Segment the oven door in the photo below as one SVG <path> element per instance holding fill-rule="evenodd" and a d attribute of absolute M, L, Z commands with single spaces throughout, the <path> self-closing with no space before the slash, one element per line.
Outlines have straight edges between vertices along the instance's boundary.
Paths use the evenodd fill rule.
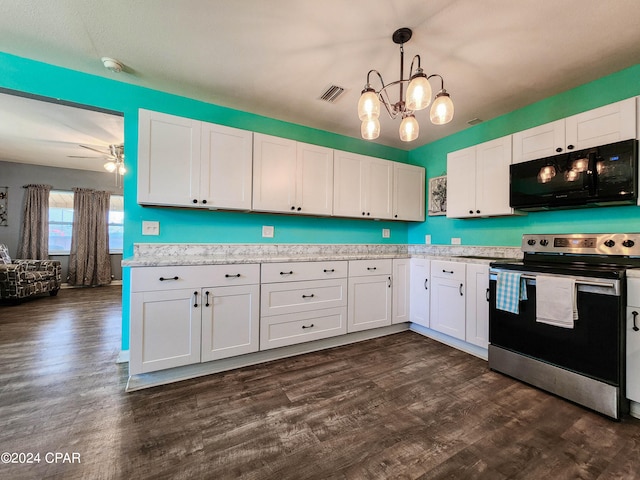
<path fill-rule="evenodd" d="M 490 274 L 490 299 L 489 341 L 491 345 L 571 371 L 614 386 L 621 386 L 623 370 L 623 299 L 620 279 L 601 279 L 589 277 L 576 277 L 578 318 L 573 328 L 564 328 L 536 322 L 536 272 L 520 272 L 526 280 L 527 300 L 521 302 L 518 315 L 496 309 L 497 268 L 492 268 Z"/>

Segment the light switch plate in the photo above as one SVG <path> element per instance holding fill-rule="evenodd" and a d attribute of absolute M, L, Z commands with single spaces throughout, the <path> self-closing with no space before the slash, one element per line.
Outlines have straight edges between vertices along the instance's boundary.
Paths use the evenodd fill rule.
<path fill-rule="evenodd" d="M 431 235 L 425 235 L 425 244 L 430 245 L 431 243 Z"/>
<path fill-rule="evenodd" d="M 157 221 L 143 221 L 142 224 L 142 235 L 150 235 L 155 236 L 159 235 L 159 222 Z"/>
<path fill-rule="evenodd" d="M 262 229 L 262 237 L 265 238 L 273 238 L 274 236 L 274 226 L 263 226 Z"/>
<path fill-rule="evenodd" d="M 385 238 L 390 238 L 390 229 L 386 228 L 383 228 L 382 231 L 382 237 Z"/>
<path fill-rule="evenodd" d="M 457 237 L 452 237 L 451 240 L 451 244 L 454 245 L 460 245 L 461 243 L 461 238 Z"/>

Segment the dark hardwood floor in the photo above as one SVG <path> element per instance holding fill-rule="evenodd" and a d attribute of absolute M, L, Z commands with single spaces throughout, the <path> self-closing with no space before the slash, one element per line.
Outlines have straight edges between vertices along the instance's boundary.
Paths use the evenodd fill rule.
<path fill-rule="evenodd" d="M 483 361 L 410 332 L 128 394 L 124 392 L 128 366 L 115 364 L 120 344 L 120 287 L 60 291 L 58 297 L 42 297 L 17 306 L 0 306 L 0 452 L 40 454 L 40 464 L 1 463 L 1 479 L 180 479 L 456 479 L 640 479 L 640 421 L 629 417 L 618 423 L 489 370 Z"/>

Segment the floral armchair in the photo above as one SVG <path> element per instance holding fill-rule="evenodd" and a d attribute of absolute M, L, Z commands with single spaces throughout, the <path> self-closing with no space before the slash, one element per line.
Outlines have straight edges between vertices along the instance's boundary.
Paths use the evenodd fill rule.
<path fill-rule="evenodd" d="M 48 292 L 52 296 L 57 295 L 61 282 L 61 265 L 59 261 L 45 260 L 12 260 L 5 245 L 0 243 L 0 299 L 16 302 L 27 297 Z"/>

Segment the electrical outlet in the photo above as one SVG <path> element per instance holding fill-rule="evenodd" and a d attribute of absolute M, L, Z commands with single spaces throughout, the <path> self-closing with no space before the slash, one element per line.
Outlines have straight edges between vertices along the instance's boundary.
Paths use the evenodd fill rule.
<path fill-rule="evenodd" d="M 431 243 L 431 235 L 425 235 L 425 244 L 430 245 Z"/>
<path fill-rule="evenodd" d="M 385 238 L 390 238 L 390 229 L 386 228 L 383 228 L 382 231 L 382 237 Z"/>
<path fill-rule="evenodd" d="M 461 243 L 461 238 L 457 237 L 452 237 L 451 240 L 451 244 L 454 245 L 460 245 Z"/>
<path fill-rule="evenodd" d="M 273 238 L 274 236 L 274 226 L 263 226 L 262 229 L 262 237 L 265 238 Z"/>
<path fill-rule="evenodd" d="M 143 221 L 142 224 L 142 235 L 148 235 L 155 236 L 159 235 L 159 222 L 157 221 Z"/>

